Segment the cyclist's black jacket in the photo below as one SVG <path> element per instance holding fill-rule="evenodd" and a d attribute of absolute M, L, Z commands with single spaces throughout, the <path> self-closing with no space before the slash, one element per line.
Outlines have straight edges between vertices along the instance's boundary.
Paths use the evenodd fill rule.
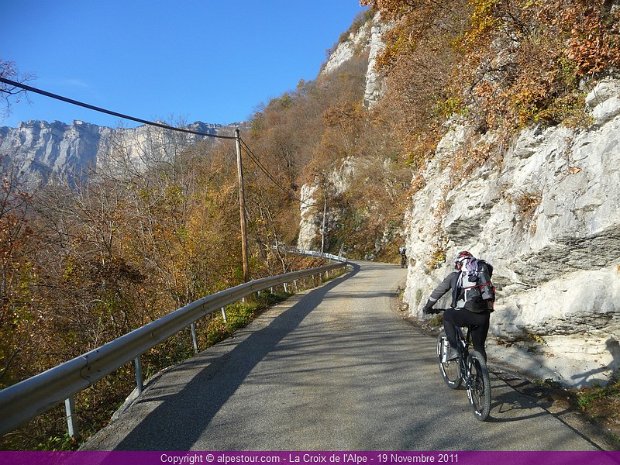
<path fill-rule="evenodd" d="M 452 300 L 451 307 L 455 308 L 459 297 L 459 291 L 457 283 L 460 275 L 460 271 L 454 271 L 447 276 L 435 289 L 431 294 L 429 299 L 433 304 L 446 294 L 452 288 Z"/>
<path fill-rule="evenodd" d="M 429 302 L 434 305 L 440 298 L 450 290 L 452 290 L 452 297 L 451 308 L 464 308 L 475 313 L 485 313 L 489 311 L 489 307 L 487 305 L 482 299 L 476 300 L 472 300 L 466 303 L 464 300 L 464 289 L 459 286 L 459 279 L 461 275 L 462 271 L 454 271 L 447 276 L 434 290 L 429 298 Z"/>

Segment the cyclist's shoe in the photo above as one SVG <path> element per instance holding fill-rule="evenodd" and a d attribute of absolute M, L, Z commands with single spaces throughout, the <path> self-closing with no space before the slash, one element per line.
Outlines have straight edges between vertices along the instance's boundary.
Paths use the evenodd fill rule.
<path fill-rule="evenodd" d="M 447 350 L 445 356 L 445 362 L 458 359 L 459 355 L 458 350 L 450 345 L 448 344 Z"/>

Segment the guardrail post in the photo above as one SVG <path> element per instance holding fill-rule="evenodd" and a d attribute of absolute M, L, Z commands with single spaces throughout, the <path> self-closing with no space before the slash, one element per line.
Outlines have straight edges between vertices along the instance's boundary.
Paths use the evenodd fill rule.
<path fill-rule="evenodd" d="M 190 329 L 191 333 L 192 343 L 195 355 L 196 353 L 197 355 L 199 351 L 198 346 L 195 321 L 190 324 Z"/>
<path fill-rule="evenodd" d="M 75 406 L 74 397 L 72 396 L 65 400 L 65 407 L 67 424 L 67 428 L 69 436 L 73 438 L 77 436 L 77 424 L 75 416 Z"/>
<path fill-rule="evenodd" d="M 284 288 L 284 292 L 287 293 L 288 293 L 287 283 L 285 283 L 283 284 Z"/>
<path fill-rule="evenodd" d="M 293 285 L 294 283 L 294 289 L 296 294 L 298 291 L 298 287 L 297 280 L 294 280 Z"/>
<path fill-rule="evenodd" d="M 142 393 L 143 389 L 142 368 L 141 363 L 140 356 L 139 356 L 134 359 L 133 364 L 134 364 L 135 374 L 136 384 L 139 396 Z"/>
<path fill-rule="evenodd" d="M 226 314 L 225 307 L 221 307 L 221 311 L 222 317 L 224 322 L 227 323 L 227 318 Z"/>

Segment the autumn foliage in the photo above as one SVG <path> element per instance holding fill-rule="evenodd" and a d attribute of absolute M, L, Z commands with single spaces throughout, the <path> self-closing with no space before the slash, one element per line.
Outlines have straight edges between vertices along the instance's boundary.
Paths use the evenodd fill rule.
<path fill-rule="evenodd" d="M 413 161 L 432 155 L 433 142 L 441 131 L 440 124 L 449 115 L 465 116 L 476 121 L 480 132 L 500 128 L 507 131 L 532 123 L 557 124 L 587 124 L 583 114 L 583 90 L 589 81 L 606 73 L 617 73 L 620 68 L 620 8 L 611 1 L 557 0 L 476 0 L 458 1 L 414 0 L 368 0 L 361 3 L 371 4 L 388 20 L 394 22 L 380 65 L 388 74 L 388 94 L 394 94 L 390 107 L 404 118 L 417 114 L 400 132 L 409 145 Z M 426 72 L 432 77 L 424 79 Z"/>
<path fill-rule="evenodd" d="M 144 158 L 136 170 L 135 160 L 119 149 L 90 176 L 88 184 L 71 187 L 59 180 L 42 188 L 32 189 L 19 174 L 23 171 L 17 160 L 3 159 L 0 198 L 0 388 L 8 386 L 100 346 L 201 297 L 238 284 L 242 281 L 236 170 L 233 144 L 200 144 L 182 151 L 170 137 L 168 156 L 161 160 Z M 280 216 L 273 210 L 280 200 L 260 196 L 265 189 L 256 183 L 248 169 L 251 186 L 249 199 L 251 270 L 253 278 L 277 274 L 307 265 L 272 248 L 281 239 L 280 226 L 272 219 Z M 77 408 L 81 432 L 86 435 L 103 426 L 133 388 L 133 370 L 129 364 L 78 395 Z M 63 412 L 60 406 L 26 426 L 2 437 L 2 448 L 62 448 L 76 445 L 65 437 Z M 146 377 L 193 354 L 189 331 L 175 336 L 142 356 L 143 370 Z M 248 312 L 244 309 L 233 309 L 230 322 L 224 325 L 220 318 L 200 320 L 197 325 L 200 346 L 204 348 L 230 332 L 240 318 L 245 322 L 261 304 Z"/>
<path fill-rule="evenodd" d="M 351 258 L 378 256 L 388 259 L 397 252 L 396 236 L 402 223 L 402 213 L 407 194 L 411 171 L 400 159 L 401 146 L 380 116 L 368 111 L 363 102 L 368 56 L 359 56 L 350 60 L 330 74 L 321 74 L 315 81 L 299 83 L 298 88 L 270 102 L 254 114 L 248 140 L 250 145 L 278 179 L 278 185 L 268 181 L 258 172 L 256 180 L 263 198 L 281 199 L 271 205 L 269 212 L 283 232 L 282 240 L 295 244 L 299 230 L 299 213 L 301 198 L 301 188 L 304 184 L 318 187 L 310 206 L 319 222 L 326 215 L 326 230 L 323 239 L 324 251 L 343 254 Z M 321 248 L 321 238 L 316 237 L 315 248 Z M 341 189 L 342 182 L 351 185 L 350 189 Z"/>

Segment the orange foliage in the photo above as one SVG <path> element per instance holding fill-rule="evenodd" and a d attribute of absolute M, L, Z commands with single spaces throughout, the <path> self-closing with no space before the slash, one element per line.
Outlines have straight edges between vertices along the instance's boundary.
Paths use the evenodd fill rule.
<path fill-rule="evenodd" d="M 559 0 L 470 0 L 463 2 L 388 0 L 362 1 L 378 9 L 386 18 L 395 22 L 395 26 L 386 37 L 386 50 L 379 63 L 388 74 L 388 80 L 397 80 L 395 93 L 402 98 L 402 103 L 392 102 L 394 108 L 400 108 L 410 116 L 407 96 L 415 89 L 422 89 L 413 107 L 419 121 L 420 106 L 424 106 L 424 96 L 430 94 L 437 99 L 444 93 L 450 99 L 462 99 L 482 130 L 495 127 L 516 127 L 538 121 L 557 123 L 573 116 L 583 104 L 578 87 L 580 78 L 620 69 L 620 11 L 612 9 L 609 1 Z M 455 53 L 451 55 L 444 52 L 444 62 L 436 65 L 441 29 L 452 34 L 451 48 Z M 439 83 L 436 89 L 420 81 L 419 74 L 430 66 Z M 455 11 L 467 22 L 461 24 L 450 19 Z M 420 139 L 420 135 L 410 134 L 410 140 Z"/>

